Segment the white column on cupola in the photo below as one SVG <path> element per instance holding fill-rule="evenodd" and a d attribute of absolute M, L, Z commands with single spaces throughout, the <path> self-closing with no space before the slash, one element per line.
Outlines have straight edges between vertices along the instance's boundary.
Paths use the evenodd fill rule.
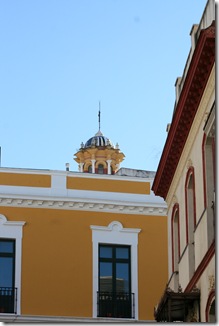
<path fill-rule="evenodd" d="M 95 159 L 91 159 L 92 165 L 92 173 L 95 173 L 95 164 L 96 160 Z"/>
<path fill-rule="evenodd" d="M 79 172 L 83 172 L 83 169 L 84 163 L 79 163 Z"/>
<path fill-rule="evenodd" d="M 112 161 L 113 160 L 107 160 L 108 172 L 108 174 L 111 174 L 111 165 L 110 165 Z"/>

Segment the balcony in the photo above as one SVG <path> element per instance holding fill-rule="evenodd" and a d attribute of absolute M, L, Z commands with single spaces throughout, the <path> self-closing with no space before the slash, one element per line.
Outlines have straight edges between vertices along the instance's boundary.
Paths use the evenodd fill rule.
<path fill-rule="evenodd" d="M 97 315 L 99 317 L 120 318 L 135 318 L 135 310 L 134 293 L 124 293 L 104 292 L 97 292 L 97 310 L 98 308 Z"/>
<path fill-rule="evenodd" d="M 155 320 L 158 322 L 187 322 L 188 320 L 189 311 L 195 311 L 196 307 L 200 305 L 200 291 L 195 286 L 191 292 L 183 292 L 180 286 L 178 292 L 175 292 L 168 287 L 167 286 L 156 309 L 155 307 L 154 314 Z M 200 317 L 197 313 L 198 316 L 194 318 L 193 322 L 199 322 Z M 198 311 L 200 310 L 198 307 Z"/>
<path fill-rule="evenodd" d="M 12 313 L 16 314 L 17 302 L 17 288 L 7 287 L 0 287 L 0 313 Z"/>

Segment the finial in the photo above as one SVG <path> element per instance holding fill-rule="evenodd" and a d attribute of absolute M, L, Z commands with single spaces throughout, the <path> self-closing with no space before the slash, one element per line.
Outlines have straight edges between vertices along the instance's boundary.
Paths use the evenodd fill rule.
<path fill-rule="evenodd" d="M 100 130 L 100 113 L 101 115 L 100 106 L 100 100 L 99 102 L 99 109 L 98 116 L 99 128 L 99 132 Z"/>

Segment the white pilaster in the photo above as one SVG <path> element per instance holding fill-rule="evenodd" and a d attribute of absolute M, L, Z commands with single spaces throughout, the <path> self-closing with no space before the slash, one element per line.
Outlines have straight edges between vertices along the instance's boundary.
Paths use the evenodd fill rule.
<path fill-rule="evenodd" d="M 83 169 L 84 163 L 79 163 L 79 172 L 83 172 Z"/>
<path fill-rule="evenodd" d="M 91 159 L 92 165 L 92 173 L 95 173 L 95 164 L 96 160 L 95 159 Z"/>
<path fill-rule="evenodd" d="M 111 169 L 110 168 L 111 166 L 110 165 L 112 161 L 113 160 L 107 160 L 108 172 L 106 173 L 111 174 Z"/>

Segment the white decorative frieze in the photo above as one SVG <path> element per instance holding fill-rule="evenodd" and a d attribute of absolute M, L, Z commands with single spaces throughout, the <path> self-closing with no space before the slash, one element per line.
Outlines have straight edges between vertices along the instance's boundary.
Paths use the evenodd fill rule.
<path fill-rule="evenodd" d="M 139 203 L 134 204 L 130 205 L 125 203 L 121 206 L 121 202 L 116 202 L 114 203 L 100 200 L 99 202 L 97 201 L 80 199 L 76 198 L 71 200 L 66 199 L 60 200 L 60 198 L 53 198 L 53 200 L 46 198 L 38 199 L 16 198 L 8 198 L 0 197 L 0 206 L 13 207 L 23 207 L 40 208 L 58 209 L 90 211 L 96 211 L 96 212 L 100 210 L 104 212 L 117 213 L 133 214 L 146 215 L 157 215 L 166 216 L 167 212 L 166 206 L 160 207 L 158 206 L 154 207 L 150 205 Z"/>

